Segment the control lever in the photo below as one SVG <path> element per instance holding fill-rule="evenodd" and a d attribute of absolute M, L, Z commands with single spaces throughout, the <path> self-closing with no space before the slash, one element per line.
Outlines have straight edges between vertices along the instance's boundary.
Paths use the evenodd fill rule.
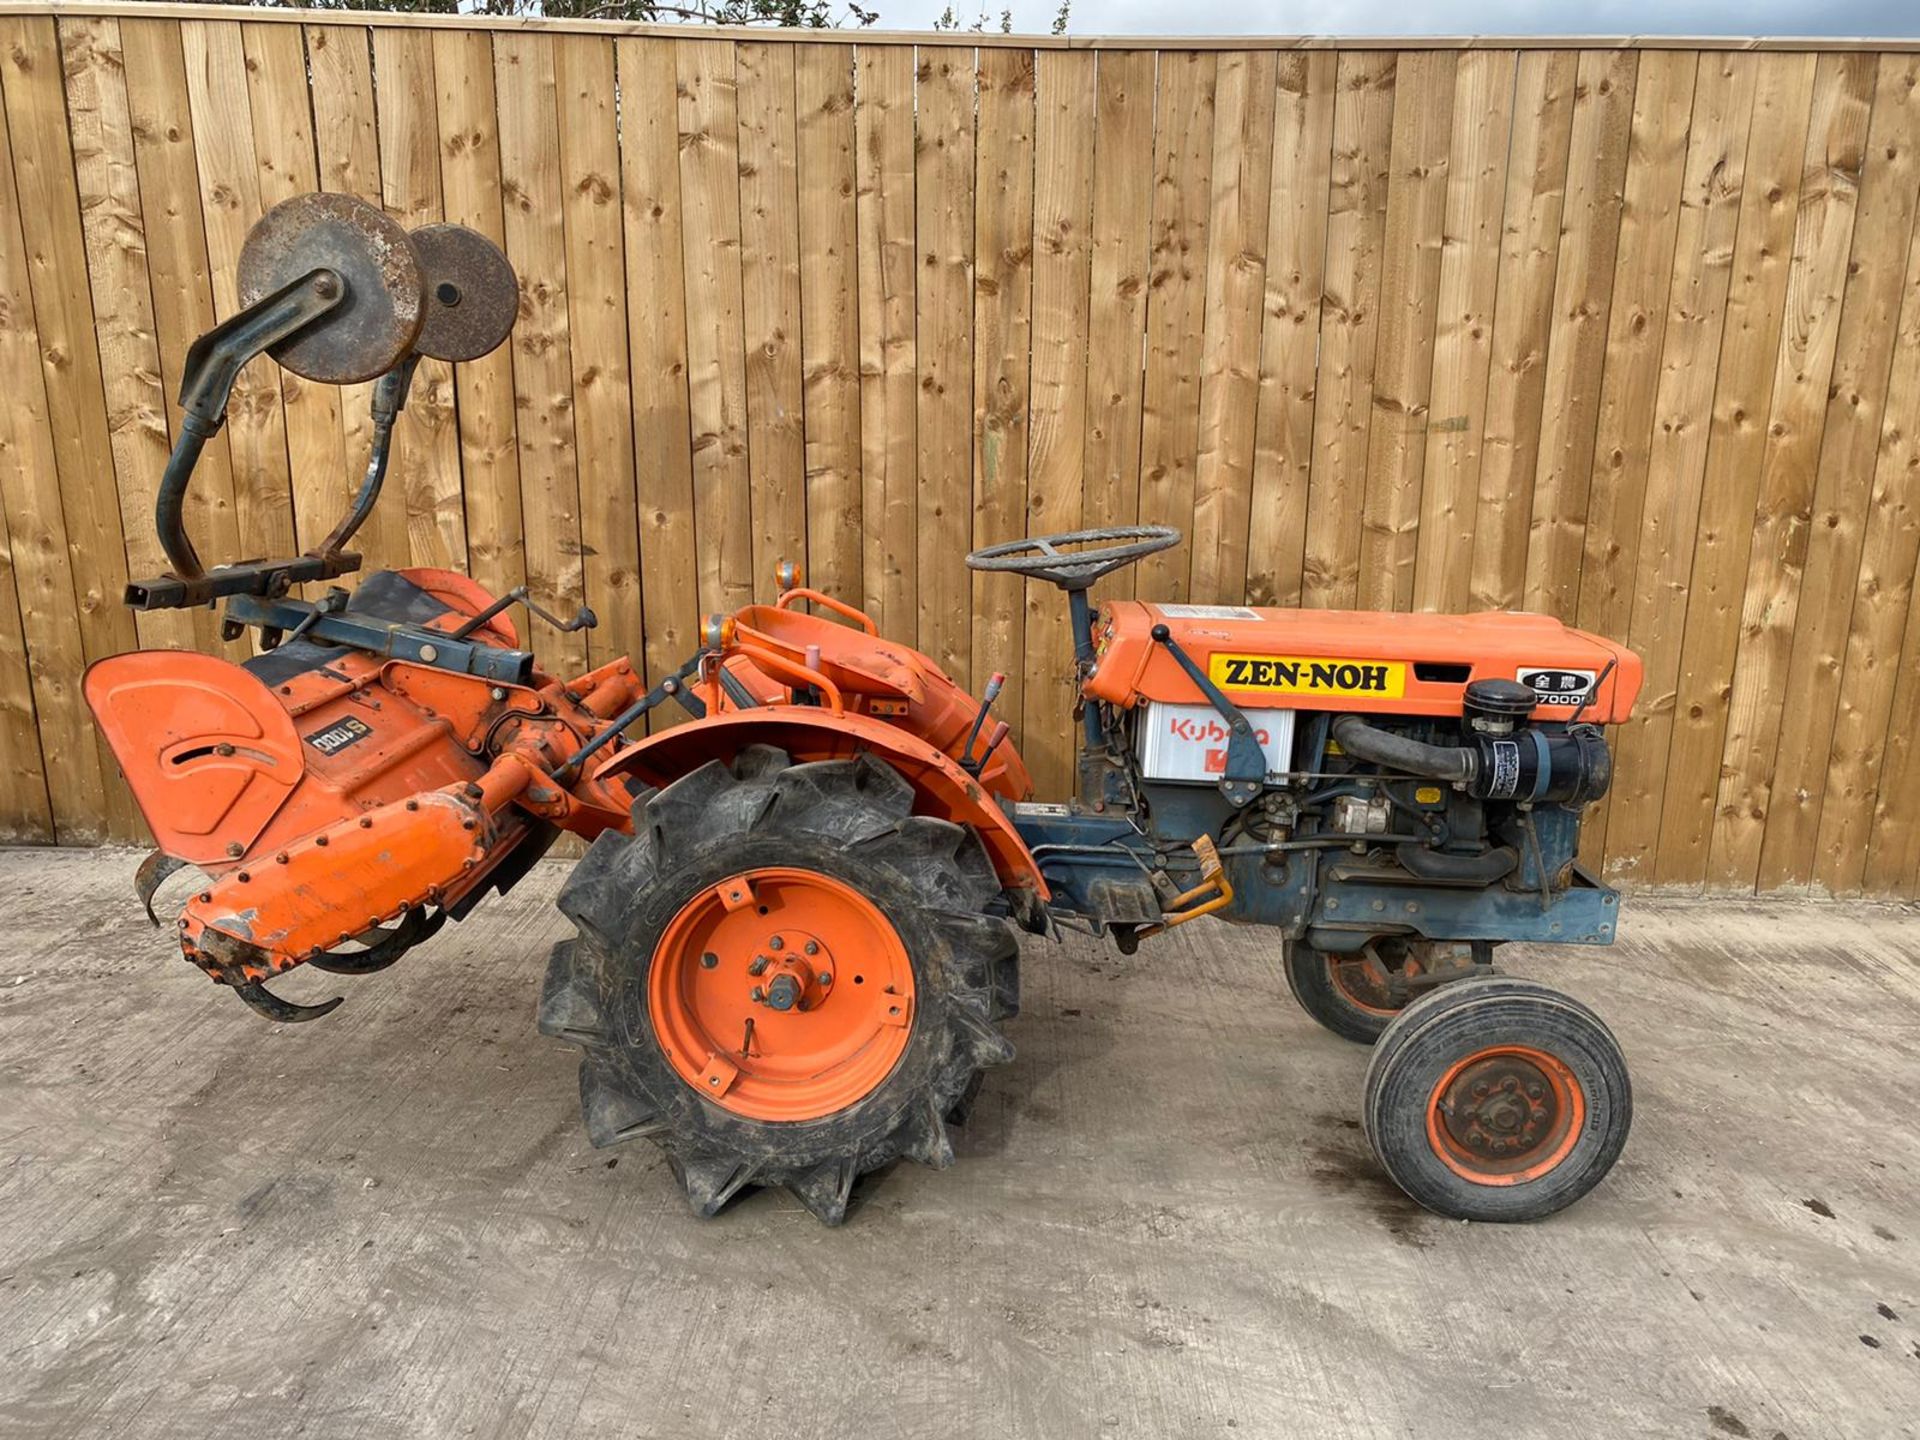
<path fill-rule="evenodd" d="M 1004 687 L 1006 676 L 1001 672 L 995 672 L 991 676 L 984 690 L 980 707 L 975 717 L 959 762 L 963 769 L 977 775 L 995 746 L 1004 735 L 1006 727 L 1003 723 L 996 738 L 991 740 L 987 750 L 977 763 L 972 758 L 972 753 L 988 713 Z"/>
<path fill-rule="evenodd" d="M 516 603 L 524 603 L 532 613 L 564 633 L 596 628 L 598 623 L 596 614 L 589 606 L 581 605 L 572 619 L 564 621 L 531 600 L 528 587 L 522 585 L 510 590 L 484 609 L 472 616 L 451 634 L 451 638 L 458 640 L 466 639 L 478 629 Z"/>
<path fill-rule="evenodd" d="M 987 743 L 978 760 L 969 768 L 976 776 L 984 770 L 994 753 L 1010 732 L 1010 724 L 1002 719 L 996 722 L 994 729 L 990 732 Z"/>

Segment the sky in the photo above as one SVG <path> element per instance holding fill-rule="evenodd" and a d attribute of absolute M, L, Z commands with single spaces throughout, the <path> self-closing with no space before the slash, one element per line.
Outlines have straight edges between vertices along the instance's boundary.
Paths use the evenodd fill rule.
<path fill-rule="evenodd" d="M 1572 33 L 1630 34 L 1920 36 L 1920 0 L 1576 0 L 1317 0 L 1310 4 L 1295 0 L 1076 0 L 1069 29 L 1080 34 L 1247 34 L 1416 35 Z M 882 28 L 927 28 L 945 7 L 948 0 L 867 0 L 880 10 Z M 1011 0 L 1016 31 L 1044 34 L 1051 26 L 1059 0 Z M 981 7 L 966 8 L 955 0 L 954 9 L 969 24 Z M 985 6 L 998 29 L 999 0 Z"/>

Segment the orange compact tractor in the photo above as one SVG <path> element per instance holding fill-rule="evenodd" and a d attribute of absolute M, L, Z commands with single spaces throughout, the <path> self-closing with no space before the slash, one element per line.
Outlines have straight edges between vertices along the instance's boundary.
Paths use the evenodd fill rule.
<path fill-rule="evenodd" d="M 284 1000 L 269 982 L 303 964 L 351 976 L 380 970 L 524 875 L 562 830 L 593 842 L 559 900 L 578 933 L 554 949 L 538 1001 L 539 1029 L 580 1048 L 584 1121 L 594 1145 L 655 1139 L 703 1216 L 748 1186 L 784 1186 L 826 1223 L 841 1221 L 856 1177 L 902 1156 L 941 1166 L 985 1068 L 1008 1060 L 1019 993 L 1016 930 L 1103 936 L 1123 951 L 1200 916 L 1271 927 L 1292 994 L 1324 1026 L 1374 1047 L 1361 1114 L 1379 1163 L 1417 1201 L 1445 1215 L 1506 1221 L 1550 1214 L 1595 1186 L 1619 1156 L 1630 1122 L 1630 1082 L 1613 1036 L 1577 1001 L 1493 969 L 1499 942 L 1609 943 L 1618 899 L 1576 863 L 1580 815 L 1611 777 L 1603 726 L 1626 719 L 1641 677 L 1630 651 L 1542 616 L 1323 613 L 1088 598 L 1101 577 L 1180 540 L 1171 529 L 1128 527 L 1036 538 L 975 551 L 968 564 L 1058 585 L 1074 641 L 1082 728 L 1076 798 L 1038 803 L 989 683 L 979 699 L 853 606 L 783 577 L 778 601 L 706 619 L 699 649 L 669 674 L 620 658 L 578 677 L 544 671 L 508 618 L 516 601 L 561 629 L 585 626 L 439 569 L 391 571 L 302 600 L 292 588 L 356 571 L 350 540 L 376 500 L 416 357 L 470 360 L 505 340 L 519 308 L 514 273 L 490 242 L 456 226 L 405 232 L 375 209 L 338 195 L 283 203 L 254 230 L 239 262 L 241 310 L 190 349 L 179 435 L 156 516 L 171 572 L 129 587 L 136 608 L 223 605 L 227 636 L 258 635 L 251 660 L 141 651 L 94 665 L 85 691 L 159 844 L 137 879 L 144 903 L 181 866 L 202 875 L 176 923 L 184 957 L 269 1019 L 301 1022 L 332 1010 Z M 183 501 L 199 447 L 220 427 L 235 373 L 259 352 L 312 381 L 374 383 L 372 458 L 344 520 L 306 555 L 204 567 L 186 533 Z M 691 718 L 649 735 L 639 722 L 665 704 Z"/>

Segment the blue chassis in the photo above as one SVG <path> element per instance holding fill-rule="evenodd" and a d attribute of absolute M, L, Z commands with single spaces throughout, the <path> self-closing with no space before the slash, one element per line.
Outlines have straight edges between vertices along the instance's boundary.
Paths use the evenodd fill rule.
<path fill-rule="evenodd" d="M 1310 936 L 1317 947 L 1337 952 L 1356 950 L 1376 935 L 1409 934 L 1435 940 L 1479 940 L 1604 945 L 1615 939 L 1619 895 L 1576 864 L 1568 870 L 1569 883 L 1543 891 L 1531 861 L 1515 877 L 1516 885 L 1435 885 L 1354 865 L 1345 849 L 1305 848 L 1276 852 L 1282 863 L 1229 847 L 1225 857 L 1236 898 L 1220 915 L 1233 922 L 1277 927 L 1291 940 Z M 1160 867 L 1185 886 L 1197 881 L 1197 864 L 1188 848 L 1142 834 L 1128 818 L 1087 813 L 1075 807 L 1030 805 L 1017 807 L 1013 820 L 1053 890 L 1052 911 L 1098 922 L 1102 918 L 1089 898 L 1091 882 L 1103 877 L 1130 881 Z M 1542 811 L 1545 844 L 1571 849 L 1578 816 Z"/>

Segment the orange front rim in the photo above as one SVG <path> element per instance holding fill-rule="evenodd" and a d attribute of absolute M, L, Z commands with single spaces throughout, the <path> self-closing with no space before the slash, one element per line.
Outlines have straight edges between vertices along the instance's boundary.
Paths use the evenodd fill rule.
<path fill-rule="evenodd" d="M 895 928 L 870 900 L 842 881 L 815 871 L 770 866 L 732 876 L 690 898 L 668 924 L 657 947 L 648 983 L 649 1016 L 665 1057 L 684 1081 L 717 1105 L 742 1116 L 771 1121 L 808 1121 L 838 1113 L 868 1095 L 891 1074 L 909 1042 L 916 988 L 907 952 Z"/>
<path fill-rule="evenodd" d="M 1537 1179 L 1563 1162 L 1572 1151 L 1584 1127 L 1586 1104 L 1583 1088 L 1571 1070 L 1556 1057 L 1532 1047 L 1511 1045 L 1486 1048 L 1461 1059 L 1443 1074 L 1430 1093 L 1426 1123 L 1429 1144 L 1442 1163 L 1464 1179 L 1480 1185 L 1509 1186 Z"/>

